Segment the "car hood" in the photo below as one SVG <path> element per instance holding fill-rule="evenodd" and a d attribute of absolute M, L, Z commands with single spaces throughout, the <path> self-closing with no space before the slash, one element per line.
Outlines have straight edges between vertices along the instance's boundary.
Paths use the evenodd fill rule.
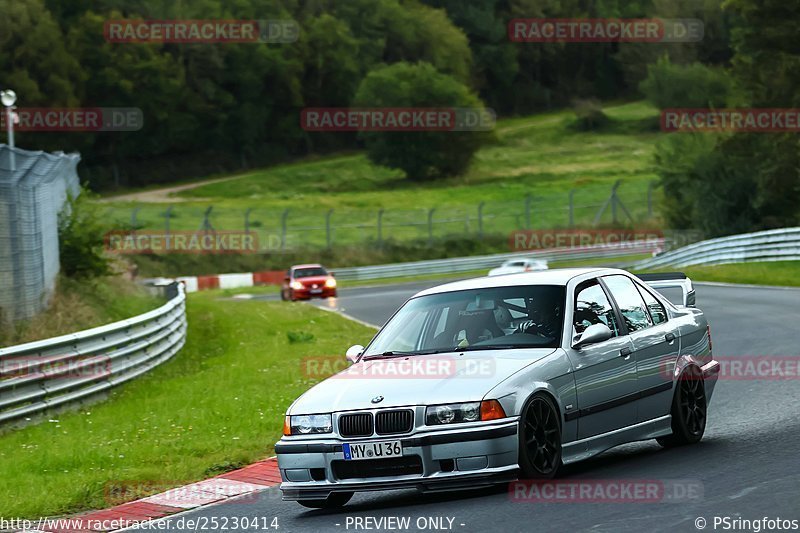
<path fill-rule="evenodd" d="M 295 280 L 300 282 L 304 284 L 304 285 L 308 285 L 316 283 L 321 285 L 325 283 L 330 276 L 312 276 L 310 277 L 295 278 Z"/>
<path fill-rule="evenodd" d="M 415 405 L 430 405 L 481 400 L 495 386 L 523 368 L 555 352 L 553 348 L 522 349 L 461 352 L 366 361 L 356 364 L 316 385 L 296 400 L 289 410 L 289 414 L 306 414 Z M 373 398 L 384 397 L 379 403 L 372 403 Z"/>

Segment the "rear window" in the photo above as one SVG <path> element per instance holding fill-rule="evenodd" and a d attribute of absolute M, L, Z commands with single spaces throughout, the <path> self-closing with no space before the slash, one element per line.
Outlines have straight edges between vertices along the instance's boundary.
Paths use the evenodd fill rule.
<path fill-rule="evenodd" d="M 321 276 L 326 276 L 327 272 L 324 268 L 318 267 L 311 267 L 309 268 L 300 268 L 294 270 L 294 278 L 312 277 Z"/>

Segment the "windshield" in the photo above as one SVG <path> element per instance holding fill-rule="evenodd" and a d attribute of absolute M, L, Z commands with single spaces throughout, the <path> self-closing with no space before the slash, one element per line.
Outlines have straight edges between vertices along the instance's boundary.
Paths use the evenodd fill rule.
<path fill-rule="evenodd" d="M 327 272 L 324 268 L 318 267 L 311 267 L 309 268 L 301 268 L 294 270 L 294 277 L 297 278 L 311 277 L 322 276 L 326 276 Z"/>
<path fill-rule="evenodd" d="M 365 351 L 365 357 L 415 354 L 487 349 L 536 347 L 554 348 L 559 345 L 562 331 L 565 290 L 564 286 L 511 286 L 458 291 L 418 297 L 408 301 L 382 329 Z"/>

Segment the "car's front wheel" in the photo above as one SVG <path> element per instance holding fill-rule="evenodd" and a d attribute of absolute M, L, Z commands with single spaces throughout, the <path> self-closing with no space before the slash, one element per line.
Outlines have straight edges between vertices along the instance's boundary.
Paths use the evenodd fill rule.
<path fill-rule="evenodd" d="M 555 477 L 561 465 L 562 450 L 561 445 L 561 431 L 560 418 L 554 402 L 547 395 L 539 393 L 533 396 L 524 409 L 520 421 L 519 463 L 522 477 L 526 479 L 549 479 Z"/>
<path fill-rule="evenodd" d="M 298 500 L 298 503 L 306 507 L 316 509 L 329 509 L 341 507 L 348 503 L 354 494 L 353 492 L 335 492 L 330 494 L 327 498 L 321 499 L 314 499 Z"/>
<path fill-rule="evenodd" d="M 673 434 L 657 438 L 657 442 L 665 447 L 669 447 L 696 443 L 702 439 L 706 425 L 707 415 L 707 404 L 703 377 L 700 369 L 695 366 L 689 366 L 681 375 L 678 381 L 671 408 L 672 428 Z"/>

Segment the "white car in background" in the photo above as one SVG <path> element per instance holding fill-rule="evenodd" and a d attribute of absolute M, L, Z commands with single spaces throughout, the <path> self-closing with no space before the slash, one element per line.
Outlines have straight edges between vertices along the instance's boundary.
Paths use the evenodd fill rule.
<path fill-rule="evenodd" d="M 500 267 L 490 270 L 488 274 L 489 276 L 493 276 L 547 270 L 548 268 L 548 263 L 546 260 L 526 259 L 512 259 L 504 262 Z"/>

